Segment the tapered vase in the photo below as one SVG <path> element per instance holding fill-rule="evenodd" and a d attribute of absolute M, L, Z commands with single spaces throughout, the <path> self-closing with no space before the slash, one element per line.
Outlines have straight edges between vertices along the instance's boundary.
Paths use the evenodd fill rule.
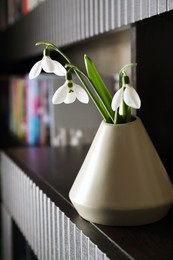
<path fill-rule="evenodd" d="M 115 125 L 102 122 L 99 128 L 78 174 L 74 182 L 69 194 L 70 199 L 81 217 L 87 220 L 98 224 L 123 226 L 136 225 L 140 225 L 154 222 L 159 220 L 166 215 L 173 203 L 173 186 L 163 165 L 140 119 L 137 116 L 135 120 L 129 123 Z"/>

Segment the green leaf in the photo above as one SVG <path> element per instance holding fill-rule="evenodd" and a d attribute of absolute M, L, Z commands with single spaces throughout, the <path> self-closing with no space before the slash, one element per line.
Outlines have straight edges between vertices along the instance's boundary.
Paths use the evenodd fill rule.
<path fill-rule="evenodd" d="M 86 70 L 89 78 L 91 81 L 94 87 L 94 89 L 98 96 L 103 107 L 104 107 L 112 122 L 114 121 L 114 113 L 111 107 L 112 97 L 110 93 L 102 79 L 97 70 L 94 64 L 90 58 L 86 55 L 84 57 Z"/>

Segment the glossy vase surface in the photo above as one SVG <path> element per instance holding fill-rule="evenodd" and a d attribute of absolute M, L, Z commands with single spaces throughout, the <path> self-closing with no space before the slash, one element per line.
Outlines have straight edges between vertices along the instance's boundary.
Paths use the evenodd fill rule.
<path fill-rule="evenodd" d="M 142 123 L 138 117 L 133 122 L 115 125 L 102 122 L 98 130 L 79 172 L 70 191 L 69 196 L 73 204 L 80 216 L 89 221 L 106 225 L 141 225 L 157 221 L 166 215 L 173 202 L 173 186 L 161 161 Z"/>

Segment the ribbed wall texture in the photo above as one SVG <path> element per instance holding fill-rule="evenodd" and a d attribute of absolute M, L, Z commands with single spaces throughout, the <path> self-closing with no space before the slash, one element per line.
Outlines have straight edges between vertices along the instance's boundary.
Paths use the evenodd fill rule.
<path fill-rule="evenodd" d="M 35 48 L 34 45 L 36 41 L 45 40 L 53 42 L 60 47 L 66 46 L 74 43 L 115 29 L 135 22 L 156 15 L 169 11 L 173 9 L 173 0 L 47 0 L 34 9 L 31 13 L 24 17 L 13 26 L 11 26 L 3 36 L 4 42 L 8 48 L 9 52 L 8 55 L 9 59 L 25 58 L 39 53 L 41 49 L 39 47 Z M 13 43 L 13 47 L 11 48 L 11 43 Z M 8 59 L 5 55 L 4 58 Z"/>
<path fill-rule="evenodd" d="M 43 260 L 108 260 L 108 257 L 86 236 L 77 227 L 38 187 L 25 174 L 25 173 L 4 154 L 2 154 L 1 160 L 2 166 L 2 200 L 4 206 L 16 223 L 34 252 L 38 259 Z M 4 235 L 3 240 L 3 244 L 7 246 L 9 242 L 9 236 Z M 5 224 L 9 226 L 9 223 L 3 223 Z M 7 258 L 3 260 L 8 260 L 8 253 Z"/>
<path fill-rule="evenodd" d="M 11 251 L 12 245 L 12 223 L 10 215 L 8 213 L 2 203 L 1 205 L 1 239 L 2 239 L 1 246 L 1 251 L 2 249 L 1 255 L 2 259 L 7 260 L 12 260 L 12 249 Z"/>

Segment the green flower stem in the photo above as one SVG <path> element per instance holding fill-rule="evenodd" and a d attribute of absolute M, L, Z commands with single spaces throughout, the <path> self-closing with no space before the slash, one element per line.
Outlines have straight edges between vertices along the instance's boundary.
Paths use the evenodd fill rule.
<path fill-rule="evenodd" d="M 108 122 L 109 122 L 109 118 L 106 113 L 104 109 L 100 106 L 100 104 L 96 98 L 88 87 L 86 83 L 80 75 L 78 71 L 74 70 L 79 79 L 85 88 L 90 97 L 100 113 L 105 121 Z"/>
<path fill-rule="evenodd" d="M 127 113 L 128 107 L 124 101 L 124 100 L 123 98 L 122 105 L 122 116 L 123 122 L 126 122 L 127 118 Z M 122 71 L 121 74 L 121 79 L 120 84 L 121 82 L 121 86 L 122 88 L 125 84 L 129 84 L 129 80 L 128 76 L 127 76 L 125 71 Z"/>
<path fill-rule="evenodd" d="M 122 104 L 122 116 L 124 123 L 126 121 L 127 113 L 127 106 L 124 101 L 123 99 Z"/>
<path fill-rule="evenodd" d="M 120 123 L 120 117 L 119 112 L 119 108 L 115 111 L 114 118 L 114 124 L 116 124 Z"/>
<path fill-rule="evenodd" d="M 119 108 L 115 111 L 114 120 L 114 124 L 118 124 L 122 123 L 123 120 L 121 115 L 119 113 Z M 122 88 L 122 73 L 119 73 L 119 88 Z"/>
<path fill-rule="evenodd" d="M 100 106 L 100 102 L 99 104 L 98 102 L 95 98 L 95 97 L 90 90 L 90 94 L 92 95 L 92 99 L 93 98 L 97 101 L 97 105 L 101 108 L 102 112 L 105 111 L 104 113 L 105 115 L 107 114 L 108 116 L 106 122 L 112 122 L 114 121 L 111 114 L 110 114 L 101 97 L 100 94 L 95 87 L 92 82 L 85 73 L 76 66 L 71 64 L 67 64 L 66 67 L 68 67 L 69 69 L 69 67 L 74 69 L 74 71 L 78 72 L 84 76 L 88 81 L 89 83 L 92 87 L 96 93 L 103 106 Z M 78 76 L 81 81 L 81 78 L 79 74 Z M 87 88 L 89 89 L 88 86 Z M 82 83 L 83 85 L 83 82 Z"/>
<path fill-rule="evenodd" d="M 130 122 L 132 118 L 131 109 L 132 108 L 128 106 L 127 113 L 127 118 L 126 122 Z"/>
<path fill-rule="evenodd" d="M 119 76 L 124 73 L 126 72 L 124 71 L 128 68 L 132 67 L 136 67 L 137 65 L 137 63 L 130 63 L 126 65 L 122 68 L 121 69 L 119 73 Z"/>
<path fill-rule="evenodd" d="M 65 58 L 67 62 L 71 64 L 71 62 L 69 58 L 60 50 L 57 48 L 57 46 L 50 42 L 44 41 L 40 41 L 36 43 L 36 46 L 41 45 L 47 45 L 45 46 L 50 47 L 59 53 Z"/>

